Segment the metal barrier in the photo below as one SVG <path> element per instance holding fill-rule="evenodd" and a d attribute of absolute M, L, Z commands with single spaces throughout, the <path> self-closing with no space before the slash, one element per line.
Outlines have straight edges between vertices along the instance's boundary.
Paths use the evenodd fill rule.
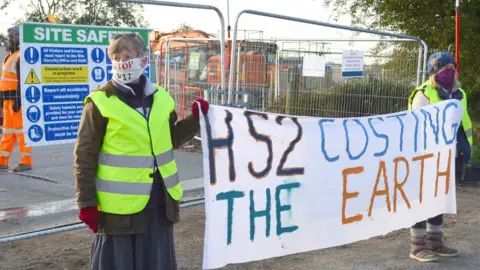
<path fill-rule="evenodd" d="M 11 172 L 0 172 L 2 183 L 0 190 L 0 237 L 34 231 L 40 228 L 53 228 L 60 227 L 78 222 L 75 200 L 74 182 L 72 178 L 73 164 L 72 154 L 73 150 L 73 143 L 60 145 L 35 147 L 32 152 L 34 170 L 19 174 Z M 201 178 L 203 174 L 202 159 L 201 154 L 192 147 L 193 141 L 175 152 L 180 179 L 184 185 L 185 189 L 198 190 L 203 184 Z M 219 91 L 226 91 L 225 74 L 225 45 L 225 29 L 223 16 L 219 9 L 213 6 L 161 1 L 126 0 L 122 2 L 161 6 L 167 6 L 203 10 L 211 10 L 217 13 L 220 21 L 221 34 L 220 39 L 215 41 L 216 47 L 215 52 L 218 56 L 219 66 L 219 82 L 213 87 Z M 183 95 L 176 98 L 178 103 L 177 112 L 183 118 L 190 114 L 189 104 L 195 97 L 204 95 L 205 90 L 210 91 L 212 86 L 189 85 L 188 82 L 174 87 L 173 81 L 169 87 L 171 92 L 179 89 L 178 93 Z M 162 56 L 152 52 L 150 59 L 151 79 L 158 82 L 162 79 L 160 72 Z M 11 168 L 17 163 L 20 157 L 16 149 L 10 159 Z M 193 197 L 186 191 L 185 198 Z M 22 64 L 27 64 L 25 60 L 21 58 Z M 53 213 L 53 218 L 46 218 Z M 3 180 L 7 181 L 3 186 Z M 57 232 L 54 230 L 46 232 Z"/>
<path fill-rule="evenodd" d="M 410 36 L 403 35 L 360 28 L 334 24 L 288 16 L 253 10 L 244 10 L 239 12 L 235 20 L 232 42 L 235 46 L 232 46 L 231 59 L 230 61 L 231 65 L 229 76 L 229 87 L 228 104 L 232 106 L 235 102 L 235 95 L 237 95 L 235 87 L 235 72 L 239 72 L 239 67 L 237 67 L 237 40 L 239 19 L 244 14 L 248 14 L 284 20 L 301 23 L 321 26 L 330 28 L 346 30 L 361 33 L 367 33 L 386 37 L 404 39 L 410 40 L 418 42 L 418 46 L 423 48 L 423 50 L 419 49 L 419 59 L 417 67 L 420 71 L 420 59 L 423 52 L 423 68 L 422 81 L 425 81 L 426 71 L 425 73 L 426 67 L 428 47 L 425 42 L 419 38 Z M 417 78 L 417 85 L 419 84 L 419 80 Z M 244 95 L 244 92 L 239 93 Z"/>
<path fill-rule="evenodd" d="M 225 24 L 224 17 L 221 11 L 217 7 L 209 5 L 193 4 L 186 3 L 170 2 L 165 1 L 143 0 L 123 0 L 121 1 L 131 3 L 144 4 L 158 6 L 165 6 L 185 8 L 198 9 L 208 10 L 212 10 L 216 12 L 220 20 L 220 24 L 221 28 L 220 37 L 221 44 L 225 44 Z M 221 64 L 223 68 L 225 64 L 225 46 L 221 46 Z M 221 77 L 225 79 L 225 69 L 221 69 Z M 226 89 L 225 80 L 222 84 L 222 89 Z"/>
<path fill-rule="evenodd" d="M 422 59 L 418 57 L 422 52 L 422 47 L 417 47 L 417 42 L 405 39 L 276 39 L 264 40 L 243 40 L 237 43 L 237 66 L 236 71 L 233 103 L 250 109 L 287 114 L 327 117 L 349 117 L 389 113 L 407 108 L 407 98 L 411 91 L 420 84 L 422 76 L 421 65 Z M 393 52 L 372 51 L 366 53 L 363 58 L 365 62 L 363 76 L 354 78 L 342 78 L 342 57 L 343 51 L 355 51 L 359 44 L 370 44 L 379 42 L 401 48 Z M 307 60 L 311 56 L 319 56 L 325 63 L 321 71 L 316 67 L 308 66 Z"/>
<path fill-rule="evenodd" d="M 419 38 L 280 15 L 252 10 L 241 11 L 236 18 L 231 48 L 230 65 L 226 65 L 225 44 L 225 31 L 223 15 L 218 8 L 212 6 L 148 0 L 123 0 L 130 3 L 212 10 L 219 15 L 221 26 L 221 39 L 169 39 L 165 50 L 152 55 L 150 61 L 157 70 L 155 80 L 166 87 L 175 98 L 180 119 L 188 114 L 190 104 L 195 97 L 201 96 L 208 99 L 212 104 L 226 104 L 230 106 L 240 106 L 262 111 L 288 114 L 333 117 L 347 117 L 386 113 L 405 109 L 407 91 L 425 81 L 428 46 Z M 59 201 L 70 200 L 51 208 L 63 211 L 72 211 L 73 183 L 71 179 L 72 159 L 71 155 L 72 145 L 50 147 L 40 147 L 33 150 L 35 171 L 25 175 L 44 191 L 50 189 L 60 190 L 63 194 L 38 199 L 37 193 L 30 183 L 15 182 L 29 192 L 18 204 L 38 203 L 39 200 L 52 204 L 51 197 Z M 389 38 L 375 39 L 300 39 L 296 40 L 282 39 L 245 39 L 237 43 L 239 18 L 244 14 L 249 14 L 363 33 L 368 33 Z M 366 63 L 363 78 L 345 79 L 341 77 L 341 55 L 344 50 L 355 50 L 355 44 L 362 43 L 384 43 L 395 44 L 393 52 L 377 51 L 369 51 L 365 56 Z M 203 172 L 202 157 L 197 153 L 193 154 L 186 151 L 177 151 L 176 156 L 179 166 L 179 173 L 184 175 L 184 179 L 191 179 L 194 174 L 188 170 Z M 83 224 L 77 224 L 76 211 L 73 216 L 51 225 L 52 229 L 0 239 L 0 243 L 58 232 L 84 228 Z M 303 76 L 305 59 L 312 55 L 324 57 L 328 70 L 312 70 L 323 74 L 317 77 Z M 10 206 L 13 214 L 22 215 L 31 212 L 38 213 L 37 209 L 26 210 L 15 202 Z M 12 227 L 20 228 L 26 232 L 31 231 L 28 227 L 24 229 L 17 224 L 11 224 Z M 184 42 L 185 46 L 172 47 L 173 42 Z M 2 196 L 8 202 L 12 195 Z M 10 173 L 7 177 L 20 177 Z M 5 219 L 0 210 L 0 220 Z M 198 187 L 203 187 L 201 178 Z M 214 78 L 208 80 L 211 73 Z M 207 76 L 206 81 L 202 76 Z"/>
<path fill-rule="evenodd" d="M 88 228 L 84 223 L 74 223 L 76 224 L 71 224 L 64 226 L 62 226 L 55 228 L 22 234 L 5 237 L 0 238 L 0 244 L 3 243 L 20 240 L 23 240 L 31 238 L 43 236 L 51 234 L 70 231 L 74 230 Z M 185 201 L 180 203 L 180 208 L 185 208 L 204 204 L 204 199 L 199 199 L 197 200 Z"/>
<path fill-rule="evenodd" d="M 183 119 L 190 109 L 190 105 L 196 97 L 203 97 L 209 100 L 210 103 L 218 105 L 225 104 L 226 96 L 226 89 L 222 89 L 222 85 L 225 85 L 225 79 L 222 75 L 221 47 L 224 47 L 220 40 L 216 39 L 172 38 L 167 40 L 165 50 L 160 51 L 160 56 L 165 55 L 165 61 L 162 56 L 160 64 L 159 83 L 167 88 L 175 99 L 180 119 Z"/>

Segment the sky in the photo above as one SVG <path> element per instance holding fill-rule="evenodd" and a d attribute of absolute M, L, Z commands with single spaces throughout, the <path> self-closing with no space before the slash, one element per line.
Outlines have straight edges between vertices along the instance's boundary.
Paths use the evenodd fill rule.
<path fill-rule="evenodd" d="M 325 21 L 329 21 L 329 16 L 331 12 L 325 8 L 323 0 L 230 0 L 230 21 L 233 28 L 235 18 L 239 11 L 246 9 L 250 9 L 315 20 Z M 168 31 L 178 27 L 181 23 L 186 23 L 198 29 L 217 34 L 220 28 L 219 18 L 214 11 L 158 6 L 145 6 L 145 19 L 149 21 L 150 27 Z M 320 37 L 325 35 L 325 29 L 320 27 L 304 25 L 298 23 L 288 22 L 284 22 L 274 19 L 267 19 L 256 16 L 246 15 L 240 19 L 239 28 L 243 29 L 260 30 L 264 30 L 264 38 L 277 37 L 310 37 L 314 35 Z M 27 4 L 30 0 L 15 0 L 8 10 L 6 16 L 0 16 L 0 25 L 2 28 L 0 32 L 5 32 L 5 28 L 14 20 L 22 17 L 23 13 L 21 7 Z M 210 5 L 218 7 L 224 15 L 227 22 L 227 0 L 184 0 L 188 3 Z M 349 24 L 350 18 L 345 17 L 338 23 Z M 329 35 L 336 32 L 327 31 Z M 271 25 L 266 25 L 270 23 L 274 23 Z"/>
<path fill-rule="evenodd" d="M 236 16 L 241 10 L 250 9 L 319 21 L 350 25 L 350 16 L 343 17 L 337 22 L 332 21 L 332 11 L 324 7 L 324 0 L 230 0 L 230 23 L 233 29 Z M 268 39 L 273 37 L 278 38 L 301 39 L 344 38 L 352 37 L 353 32 L 275 19 L 261 17 L 253 15 L 243 15 L 239 22 L 239 30 L 256 30 L 263 31 L 263 38 Z M 214 34 L 218 34 L 220 30 L 220 24 L 218 16 L 214 11 L 160 6 L 145 6 L 144 18 L 150 23 L 151 28 L 163 31 L 170 31 L 185 23 L 195 28 Z M 21 17 L 23 13 L 21 6 L 27 4 L 29 0 L 15 0 L 5 16 L 0 16 L 0 32 L 4 33 L 11 22 Z M 227 0 L 185 0 L 181 2 L 217 6 L 224 15 L 226 24 L 228 24 Z M 373 44 L 359 44 L 359 49 L 372 47 Z M 251 34 L 250 38 L 259 38 L 259 35 Z M 369 34 L 362 37 L 374 37 Z"/>

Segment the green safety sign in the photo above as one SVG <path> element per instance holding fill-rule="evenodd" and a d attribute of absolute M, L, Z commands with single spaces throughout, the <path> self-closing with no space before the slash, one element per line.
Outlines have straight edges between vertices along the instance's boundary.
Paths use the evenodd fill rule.
<path fill-rule="evenodd" d="M 134 32 L 139 34 L 145 41 L 149 48 L 149 30 L 140 28 L 101 27 L 93 26 L 52 24 L 34 23 L 27 23 L 29 22 L 23 24 L 23 31 L 22 35 L 24 43 L 59 44 L 70 44 L 93 45 L 108 45 L 113 36 L 119 33 L 130 33 Z"/>

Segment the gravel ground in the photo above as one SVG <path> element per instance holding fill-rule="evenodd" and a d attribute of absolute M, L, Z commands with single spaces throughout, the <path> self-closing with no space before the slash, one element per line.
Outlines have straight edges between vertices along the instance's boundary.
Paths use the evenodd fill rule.
<path fill-rule="evenodd" d="M 460 249 L 460 257 L 449 259 L 444 259 L 435 263 L 424 264 L 415 262 L 408 258 L 408 230 L 396 231 L 384 237 L 380 237 L 344 246 L 282 257 L 239 265 L 230 265 L 224 269 L 480 269 L 480 187 L 476 186 L 460 187 L 457 192 L 458 204 L 458 214 L 446 217 L 445 226 L 445 232 L 448 243 Z M 88 269 L 90 246 L 92 239 L 92 234 L 87 230 L 80 230 L 9 243 L 0 245 L 0 269 L 50 269 Z M 203 248 L 204 220 L 204 209 L 201 205 L 182 210 L 182 222 L 175 228 L 177 256 L 179 269 L 201 269 Z"/>

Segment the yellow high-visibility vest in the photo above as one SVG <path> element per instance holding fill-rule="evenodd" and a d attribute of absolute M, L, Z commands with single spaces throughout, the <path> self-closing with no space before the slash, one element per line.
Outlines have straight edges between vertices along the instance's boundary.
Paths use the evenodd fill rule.
<path fill-rule="evenodd" d="M 127 215 L 137 213 L 143 210 L 149 201 L 153 182 L 153 173 L 158 169 L 169 194 L 174 200 L 179 201 L 183 194 L 174 157 L 170 129 L 170 115 L 175 106 L 173 98 L 162 87 L 156 86 L 157 90 L 154 94 L 154 100 L 147 120 L 142 114 L 130 107 L 113 94 L 109 98 L 104 91 L 95 91 L 86 98 L 85 103 L 91 101 L 96 105 L 103 117 L 109 119 L 101 148 L 98 163 L 96 185 L 99 210 L 107 213 Z"/>
<path fill-rule="evenodd" d="M 415 95 L 418 91 L 422 91 L 429 100 L 431 105 L 443 101 L 440 97 L 436 89 L 431 87 L 430 81 L 428 81 L 413 91 L 410 96 L 409 99 L 408 109 L 411 110 L 412 106 L 413 99 Z M 460 88 L 457 90 L 462 92 L 463 96 L 462 100 L 460 100 L 461 105 L 464 111 L 462 119 L 462 125 L 466 136 L 470 145 L 473 145 L 473 138 L 472 123 L 468 113 L 467 106 L 467 98 L 466 93 Z"/>

